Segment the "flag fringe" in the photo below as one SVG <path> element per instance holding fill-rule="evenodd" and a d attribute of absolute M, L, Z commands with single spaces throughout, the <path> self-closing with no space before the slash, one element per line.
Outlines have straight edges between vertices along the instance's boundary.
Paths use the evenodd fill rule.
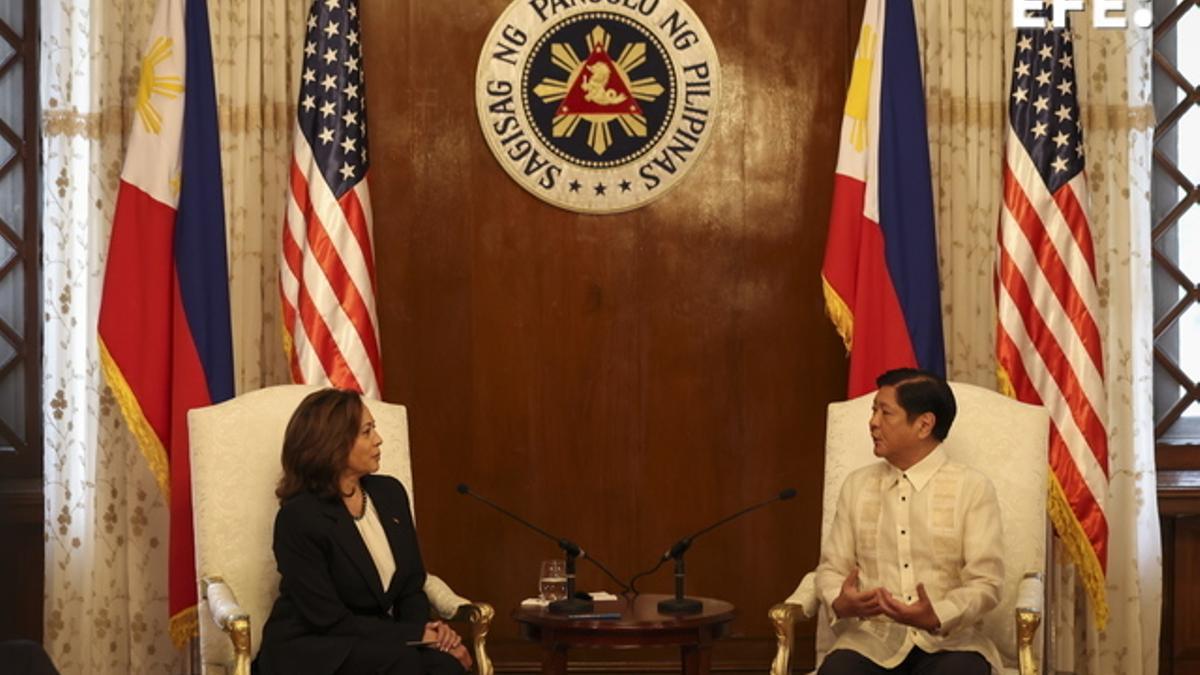
<path fill-rule="evenodd" d="M 1081 578 L 1081 582 L 1090 597 L 1093 614 L 1097 627 L 1101 632 L 1105 629 L 1109 615 L 1104 572 L 1091 542 L 1071 508 L 1066 495 L 1056 475 L 1051 471 L 1049 475 L 1049 490 L 1048 509 L 1050 518 L 1060 539 L 1064 544 Z"/>
<path fill-rule="evenodd" d="M 854 315 L 842 298 L 823 274 L 821 275 L 826 312 L 843 342 L 847 352 L 852 351 L 853 339 Z"/>
<path fill-rule="evenodd" d="M 282 344 L 285 356 L 290 366 L 294 363 L 295 356 L 294 349 L 295 349 L 293 336 L 286 326 L 281 323 L 280 328 L 281 332 Z"/>
<path fill-rule="evenodd" d="M 998 365 L 996 369 L 997 383 L 998 392 L 1005 396 L 1017 400 L 1017 395 L 1009 375 L 1006 369 L 1002 366 Z"/>
<path fill-rule="evenodd" d="M 1081 582 L 1090 597 L 1094 618 L 1100 631 L 1105 629 L 1109 615 L 1104 572 L 1090 540 L 1072 509 L 1057 476 L 1053 471 L 1049 471 L 1047 510 L 1055 531 L 1066 548 L 1081 577 Z M 1011 398 L 1018 399 L 1006 368 L 1002 365 L 997 365 L 996 371 L 998 391 Z"/>
<path fill-rule="evenodd" d="M 153 474 L 165 501 L 170 503 L 169 461 L 164 446 L 146 418 L 137 398 L 103 340 L 98 338 L 102 369 L 109 387 L 113 392 L 121 412 Z"/>
<path fill-rule="evenodd" d="M 198 610 L 196 605 L 192 605 L 172 616 L 169 621 L 169 631 L 172 642 L 176 649 L 183 649 L 191 639 L 199 636 L 198 625 Z"/>

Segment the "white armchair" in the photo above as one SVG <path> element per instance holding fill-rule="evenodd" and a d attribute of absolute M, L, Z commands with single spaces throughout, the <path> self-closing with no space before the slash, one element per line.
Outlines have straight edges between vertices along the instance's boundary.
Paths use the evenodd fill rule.
<path fill-rule="evenodd" d="M 200 647 L 203 672 L 248 675 L 250 662 L 260 644 L 263 625 L 277 595 L 279 581 L 271 546 L 274 519 L 279 506 L 273 491 L 281 473 L 280 456 L 286 423 L 302 399 L 318 387 L 286 385 L 254 391 L 218 405 L 191 411 L 188 415 L 197 575 L 200 587 Z M 469 621 L 477 674 L 492 675 L 493 669 L 486 652 L 486 639 L 495 610 L 490 605 L 472 602 L 455 594 L 440 578 L 429 574 L 424 589 L 436 614 L 446 620 Z M 384 443 L 381 471 L 402 481 L 411 499 L 413 494 L 406 411 L 403 406 L 367 400 Z"/>
<path fill-rule="evenodd" d="M 1047 455 L 1049 420 L 1043 407 L 1027 405 L 975 385 L 950 383 L 957 402 L 957 416 L 944 446 L 951 458 L 985 473 L 994 485 L 1000 505 L 1005 542 L 1005 583 L 999 606 L 985 616 L 983 630 L 997 646 L 1007 672 L 1036 675 L 1040 645 L 1035 642 L 1042 611 L 1047 529 L 1046 506 L 1048 479 Z M 875 392 L 847 401 L 828 405 L 822 524 L 822 539 L 828 534 L 843 481 L 853 470 L 877 460 L 867 426 Z M 834 636 L 815 589 L 815 573 L 807 573 L 791 596 L 768 611 L 777 639 L 777 651 L 770 675 L 785 675 L 790 671 L 796 621 L 818 616 L 816 642 L 818 666 L 833 644 Z"/>

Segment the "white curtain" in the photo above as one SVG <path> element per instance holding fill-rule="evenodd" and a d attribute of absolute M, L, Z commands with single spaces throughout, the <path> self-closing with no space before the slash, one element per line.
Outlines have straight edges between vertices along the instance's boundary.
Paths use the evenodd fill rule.
<path fill-rule="evenodd" d="M 1095 29 L 1090 26 L 1090 13 L 1079 13 L 1073 26 L 1086 152 L 1091 222 L 1096 244 L 1109 401 L 1110 479 L 1107 512 L 1110 531 L 1107 589 L 1110 617 L 1105 631 L 1097 630 L 1069 568 L 1053 576 L 1065 584 L 1048 620 L 1057 633 L 1056 667 L 1065 671 L 1108 675 L 1157 673 L 1162 573 L 1155 487 L 1151 399 L 1150 234 L 1150 149 L 1153 121 L 1150 106 L 1150 33 L 1146 30 Z M 949 373 L 952 378 L 995 387 L 995 312 L 992 293 L 994 250 L 999 211 L 1008 86 L 1014 42 L 1010 3 L 991 0 L 914 0 L 922 41 Z"/>
<path fill-rule="evenodd" d="M 278 260 L 297 95 L 300 75 L 299 66 L 309 0 L 209 0 L 217 89 L 229 254 L 230 291 L 236 387 L 238 393 L 289 381 L 289 373 L 283 348 L 278 281 Z"/>
<path fill-rule="evenodd" d="M 45 0 L 41 4 L 41 98 L 43 141 L 43 303 L 45 335 L 43 366 L 46 504 L 45 646 L 63 675 L 186 672 L 188 654 L 173 647 L 167 630 L 167 506 L 98 369 L 96 325 L 107 243 L 132 112 L 141 52 L 157 0 Z M 308 2 L 300 0 L 209 0 L 221 126 L 237 388 L 239 392 L 287 380 L 277 315 L 276 249 L 283 212 L 296 64 Z"/>

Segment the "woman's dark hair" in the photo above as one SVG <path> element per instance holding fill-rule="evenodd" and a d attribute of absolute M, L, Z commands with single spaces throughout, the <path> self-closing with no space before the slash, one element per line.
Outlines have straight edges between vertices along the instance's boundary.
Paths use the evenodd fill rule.
<path fill-rule="evenodd" d="M 919 415 L 929 412 L 934 415 L 935 421 L 931 434 L 939 441 L 945 441 L 956 415 L 956 401 L 952 391 L 944 378 L 928 371 L 910 368 L 900 368 L 885 372 L 876 379 L 877 387 L 894 386 L 898 403 L 905 411 L 909 422 Z"/>
<path fill-rule="evenodd" d="M 363 414 L 363 404 L 357 392 L 335 389 L 324 389 L 307 396 L 299 405 L 290 419 L 286 429 L 281 456 L 283 473 L 275 492 L 281 503 L 302 492 L 310 492 L 322 498 L 332 497 L 339 493 L 338 480 L 347 463 L 349 451 L 356 439 Z"/>

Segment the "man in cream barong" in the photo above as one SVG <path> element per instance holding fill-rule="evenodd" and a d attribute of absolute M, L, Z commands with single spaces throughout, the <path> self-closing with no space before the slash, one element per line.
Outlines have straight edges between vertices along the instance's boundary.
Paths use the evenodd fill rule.
<path fill-rule="evenodd" d="M 942 446 L 956 415 L 955 397 L 942 377 L 917 369 L 896 369 L 879 376 L 869 426 L 876 456 L 884 460 L 853 471 L 843 484 L 830 532 L 823 544 L 815 585 L 838 637 L 820 668 L 819 675 L 843 675 L 863 673 L 919 673 L 923 675 L 984 675 L 1001 669 L 998 650 L 978 627 L 984 615 L 998 604 L 1003 577 L 1001 516 L 995 490 L 986 476 L 950 459 Z"/>

